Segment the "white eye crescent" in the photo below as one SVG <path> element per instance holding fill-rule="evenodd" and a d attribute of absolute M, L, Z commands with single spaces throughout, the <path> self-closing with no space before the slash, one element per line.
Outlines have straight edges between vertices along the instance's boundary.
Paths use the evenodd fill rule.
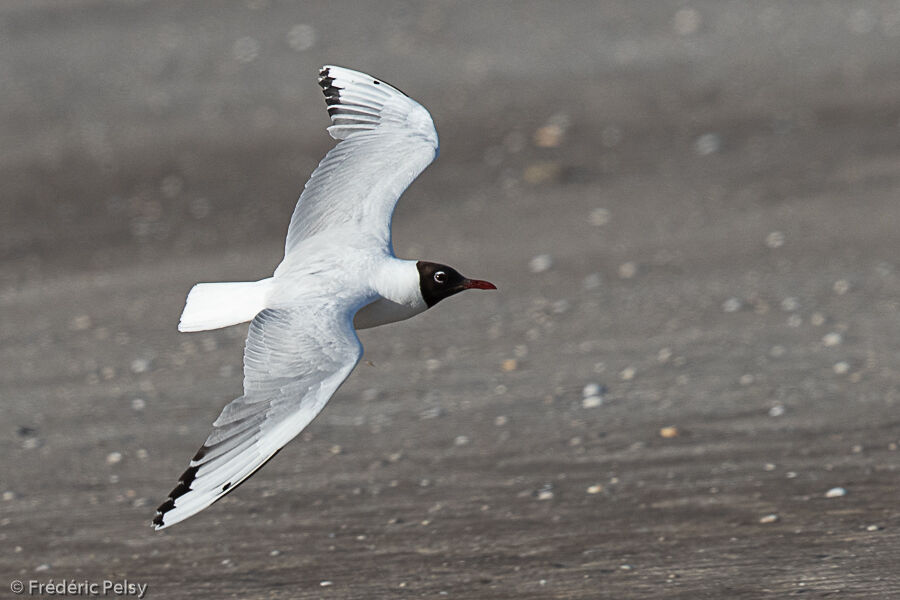
<path fill-rule="evenodd" d="M 438 271 L 436 272 L 435 272 L 433 277 L 435 282 L 441 284 L 445 282 L 446 280 L 446 273 L 443 271 Z"/>

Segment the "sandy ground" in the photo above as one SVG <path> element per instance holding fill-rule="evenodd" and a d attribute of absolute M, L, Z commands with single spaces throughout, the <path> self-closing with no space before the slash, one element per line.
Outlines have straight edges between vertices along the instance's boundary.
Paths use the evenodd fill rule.
<path fill-rule="evenodd" d="M 150 598 L 669 598 L 900 598 L 900 415 L 900 6 L 895 2 L 778 2 L 362 3 L 253 1 L 229 3 L 7 1 L 0 6 L 0 435 L 0 590 L 13 581 L 129 581 L 148 585 Z M 395 216 L 397 253 L 445 262 L 499 284 L 500 293 L 466 293 L 409 322 L 363 333 L 364 361 L 307 431 L 238 491 L 198 516 L 160 533 L 149 522 L 224 404 L 240 392 L 243 326 L 187 336 L 175 330 L 185 293 L 195 281 L 257 279 L 278 263 L 290 212 L 306 177 L 330 144 L 315 70 L 326 61 L 362 69 L 396 84 L 430 108 L 442 138 L 442 156 L 407 192 Z"/>

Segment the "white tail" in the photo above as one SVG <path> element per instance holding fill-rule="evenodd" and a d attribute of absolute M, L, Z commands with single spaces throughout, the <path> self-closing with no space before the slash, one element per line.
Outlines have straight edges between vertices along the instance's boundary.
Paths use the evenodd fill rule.
<path fill-rule="evenodd" d="M 259 312 L 265 309 L 272 278 L 268 278 L 259 281 L 245 282 L 197 283 L 189 293 L 177 328 L 182 332 L 194 332 L 220 328 L 252 320 Z"/>

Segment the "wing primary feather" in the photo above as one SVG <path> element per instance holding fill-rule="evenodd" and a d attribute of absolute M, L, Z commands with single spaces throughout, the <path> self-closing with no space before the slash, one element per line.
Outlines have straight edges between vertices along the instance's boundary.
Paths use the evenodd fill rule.
<path fill-rule="evenodd" d="M 322 160 L 306 184 L 293 213 L 285 245 L 285 265 L 291 252 L 305 240 L 329 230 L 355 230 L 392 252 L 390 226 L 392 213 L 400 195 L 427 165 L 437 156 L 439 143 L 432 119 L 427 110 L 399 89 L 367 74 L 336 66 L 324 66 L 320 71 L 319 84 L 322 88 L 331 122 L 327 128 L 328 134 L 339 142 Z"/>
<path fill-rule="evenodd" d="M 368 303 L 370 298 L 313 297 L 290 309 L 265 309 L 251 323 L 245 348 L 245 394 L 225 407 L 206 441 L 197 452 L 165 502 L 159 506 L 153 521 L 154 528 L 161 529 L 190 517 L 232 491 L 270 460 L 279 450 L 311 422 L 358 362 L 362 349 L 352 325 L 352 316 L 360 303 Z"/>

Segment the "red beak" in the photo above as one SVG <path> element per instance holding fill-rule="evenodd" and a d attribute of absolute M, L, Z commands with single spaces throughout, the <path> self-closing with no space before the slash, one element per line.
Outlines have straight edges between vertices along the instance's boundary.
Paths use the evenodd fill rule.
<path fill-rule="evenodd" d="M 480 280 L 466 279 L 463 283 L 463 289 L 474 289 L 491 290 L 495 290 L 498 288 L 493 284 L 484 280 Z"/>

